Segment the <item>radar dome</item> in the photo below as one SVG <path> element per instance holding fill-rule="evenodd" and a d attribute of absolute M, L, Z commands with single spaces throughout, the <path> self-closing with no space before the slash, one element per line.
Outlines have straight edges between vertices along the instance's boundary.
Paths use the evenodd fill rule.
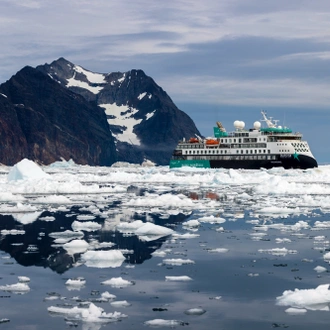
<path fill-rule="evenodd" d="M 239 129 L 244 129 L 245 125 L 246 124 L 242 121 L 240 121 L 239 124 Z"/>
<path fill-rule="evenodd" d="M 234 125 L 235 129 L 239 129 L 240 123 L 240 121 L 236 120 L 235 122 L 234 120 Z"/>
<path fill-rule="evenodd" d="M 259 121 L 255 121 L 257 122 L 254 122 L 254 128 L 255 130 L 259 130 L 261 126 L 261 123 Z"/>

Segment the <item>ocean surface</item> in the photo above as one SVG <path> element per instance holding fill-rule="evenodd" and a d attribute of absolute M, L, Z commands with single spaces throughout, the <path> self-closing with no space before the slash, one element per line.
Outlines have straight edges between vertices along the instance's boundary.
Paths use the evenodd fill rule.
<path fill-rule="evenodd" d="M 166 167 L 119 166 L 110 168 L 79 166 L 68 161 L 41 168 L 30 166 L 26 171 L 20 167 L 0 167 L 0 329 L 144 329 L 153 328 L 218 329 L 270 329 L 274 328 L 305 329 L 328 329 L 330 318 L 329 264 L 330 256 L 330 165 L 304 171 L 276 169 L 252 171 L 236 170 L 201 170 L 183 169 L 171 170 Z"/>

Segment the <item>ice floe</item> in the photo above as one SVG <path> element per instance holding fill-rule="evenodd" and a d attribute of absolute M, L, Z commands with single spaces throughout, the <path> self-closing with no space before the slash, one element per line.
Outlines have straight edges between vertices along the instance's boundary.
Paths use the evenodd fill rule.
<path fill-rule="evenodd" d="M 65 283 L 67 287 L 67 289 L 71 291 L 74 290 L 79 290 L 83 287 L 85 286 L 86 282 L 87 281 L 83 278 L 79 277 L 79 278 L 72 279 L 68 279 Z"/>
<path fill-rule="evenodd" d="M 7 177 L 8 181 L 28 180 L 31 179 L 33 180 L 38 179 L 51 179 L 51 176 L 43 171 L 41 167 L 40 167 L 34 162 L 25 158 L 13 166 L 10 170 Z"/>
<path fill-rule="evenodd" d="M 30 288 L 28 284 L 24 282 L 19 282 L 15 284 L 9 284 L 0 286 L 0 290 L 5 291 L 13 292 L 14 293 L 18 294 L 22 294 L 26 293 L 30 291 Z"/>
<path fill-rule="evenodd" d="M 110 285 L 111 287 L 120 288 L 124 288 L 130 286 L 134 284 L 132 281 L 126 280 L 121 277 L 116 277 L 118 278 L 112 278 L 108 280 L 102 281 L 101 284 L 106 285 Z"/>
<path fill-rule="evenodd" d="M 165 276 L 165 280 L 168 281 L 191 281 L 192 279 L 192 278 L 186 275 L 183 275 L 179 276 Z"/>
<path fill-rule="evenodd" d="M 153 327 L 167 327 L 174 328 L 181 325 L 184 325 L 184 322 L 177 320 L 172 320 L 158 319 L 155 319 L 147 321 L 143 324 Z"/>
<path fill-rule="evenodd" d="M 171 259 L 165 259 L 163 260 L 163 264 L 167 265 L 178 266 L 192 264 L 196 263 L 193 260 L 189 259 L 173 258 Z"/>
<path fill-rule="evenodd" d="M 108 251 L 88 251 L 81 255 L 81 259 L 85 264 L 87 267 L 104 268 L 116 268 L 121 266 L 125 259 L 125 258 L 121 251 L 117 250 L 110 250 Z"/>
<path fill-rule="evenodd" d="M 282 306 L 290 306 L 293 308 L 300 308 L 310 310 L 320 310 L 329 311 L 330 295 L 329 284 L 323 284 L 313 289 L 295 289 L 294 291 L 288 290 L 284 291 L 282 295 L 276 298 L 276 304 Z"/>
<path fill-rule="evenodd" d="M 48 307 L 48 312 L 55 314 L 59 314 L 64 316 L 72 320 L 85 322 L 92 323 L 107 323 L 117 321 L 128 316 L 119 312 L 106 313 L 103 308 L 99 307 L 92 303 L 88 307 L 84 308 L 80 307 L 74 307 L 70 308 L 64 307 L 52 306 Z"/>

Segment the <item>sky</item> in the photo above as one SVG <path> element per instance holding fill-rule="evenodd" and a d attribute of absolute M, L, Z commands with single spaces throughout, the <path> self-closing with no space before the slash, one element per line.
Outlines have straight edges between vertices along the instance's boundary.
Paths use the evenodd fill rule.
<path fill-rule="evenodd" d="M 330 139 L 328 124 L 330 120 L 330 78 L 329 74 L 330 58 L 330 2 L 326 0 L 202 0 L 171 0 L 165 1 L 137 0 L 133 1 L 85 0 L 0 0 L 0 83 L 4 82 L 26 65 L 35 67 L 62 57 L 91 71 L 103 73 L 141 69 L 166 91 L 177 106 L 191 117 L 203 135 L 211 135 L 215 121 L 220 119 L 229 131 L 234 120 L 244 120 L 248 127 L 261 118 L 260 112 L 261 108 L 294 130 L 300 131 L 309 143 L 314 154 L 319 161 L 330 163 L 330 151 L 327 143 Z"/>

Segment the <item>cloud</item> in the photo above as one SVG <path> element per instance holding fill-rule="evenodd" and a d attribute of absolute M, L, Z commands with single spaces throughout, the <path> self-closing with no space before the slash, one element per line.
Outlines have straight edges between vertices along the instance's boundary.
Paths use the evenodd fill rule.
<path fill-rule="evenodd" d="M 273 103 L 280 105 L 289 105 L 293 103 L 323 106 L 328 102 L 326 89 L 329 85 L 327 74 L 330 55 L 330 2 L 323 0 L 313 2 L 305 0 L 277 1 L 249 0 L 226 0 L 222 1 L 206 0 L 174 0 L 159 2 L 144 0 L 129 1 L 87 0 L 56 1 L 46 0 L 6 0 L 0 2 L 0 37 L 2 48 L 0 56 L 0 82 L 4 81 L 26 65 L 36 66 L 63 57 L 90 70 L 99 72 L 126 71 L 133 68 L 142 69 L 156 80 L 170 95 L 179 100 L 187 99 L 211 103 L 227 102 L 231 104 Z"/>
<path fill-rule="evenodd" d="M 174 99 L 179 102 L 190 100 L 190 102 L 202 102 L 206 104 L 223 105 L 270 107 L 292 107 L 319 108 L 328 109 L 330 101 L 329 88 L 329 82 L 316 81 L 293 79 L 289 78 L 285 79 L 270 79 L 266 81 L 262 79 L 247 79 L 249 80 L 236 79 L 238 80 L 219 77 L 215 80 L 213 76 L 178 77 L 174 76 L 169 80 L 161 80 L 160 86 L 168 86 L 166 91 Z"/>

